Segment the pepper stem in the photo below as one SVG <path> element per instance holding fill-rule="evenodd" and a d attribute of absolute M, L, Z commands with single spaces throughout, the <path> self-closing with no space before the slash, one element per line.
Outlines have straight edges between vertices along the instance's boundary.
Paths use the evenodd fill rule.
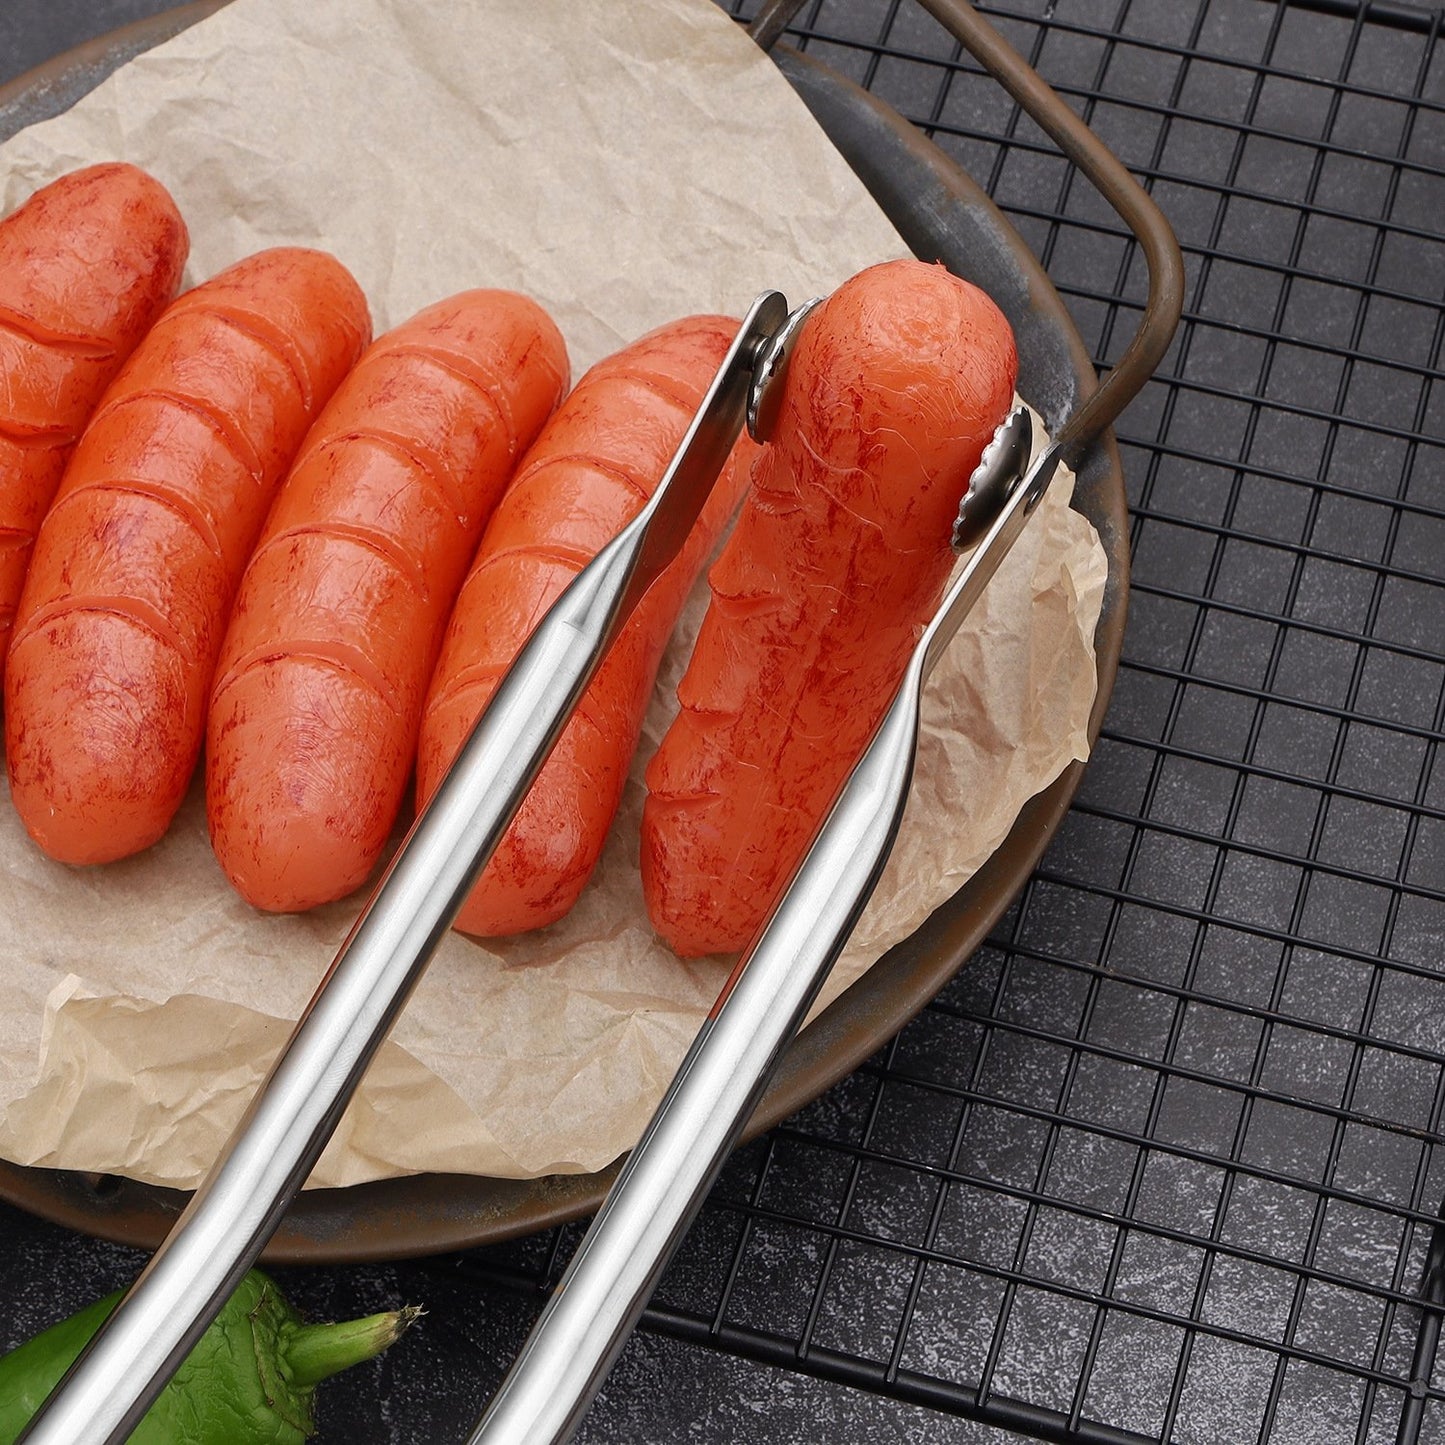
<path fill-rule="evenodd" d="M 379 1354 L 397 1340 L 424 1312 L 420 1306 L 410 1306 L 352 1321 L 300 1325 L 284 1340 L 285 1372 L 295 1387 L 305 1388 Z"/>

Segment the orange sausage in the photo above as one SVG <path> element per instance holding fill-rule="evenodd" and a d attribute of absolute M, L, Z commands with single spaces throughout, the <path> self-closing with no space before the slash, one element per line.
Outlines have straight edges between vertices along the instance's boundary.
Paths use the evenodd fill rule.
<path fill-rule="evenodd" d="M 370 320 L 360 288 L 339 262 L 318 251 L 281 247 L 246 259 L 173 302 L 122 370 L 80 439 L 39 537 L 16 620 L 5 690 L 6 748 L 13 800 L 28 832 L 47 854 L 65 863 L 103 862 L 126 856 L 159 840 L 183 798 L 199 752 L 211 677 L 232 594 L 281 479 L 310 422 L 369 340 Z"/>
<path fill-rule="evenodd" d="M 712 599 L 678 694 L 682 709 L 648 766 L 641 848 L 642 877 L 648 911 L 657 931 L 682 957 L 741 949 L 759 927 L 890 699 L 917 636 L 936 606 L 952 566 L 951 527 L 972 469 L 1011 403 L 1018 361 L 1009 324 L 985 294 L 936 266 L 903 260 L 871 268 L 846 283 L 807 321 L 792 358 L 777 427 L 755 470 L 753 493 L 710 575 Z"/>
<path fill-rule="evenodd" d="M 418 761 L 418 802 L 428 800 L 504 673 L 547 608 L 588 561 L 641 509 L 661 478 L 737 330 L 738 323 L 722 317 L 693 317 L 662 327 L 589 370 L 531 450 L 490 524 L 449 624 L 424 713 Z M 554 923 L 573 906 L 594 870 L 619 802 L 663 651 L 684 598 L 739 502 L 753 446 L 746 441 L 733 452 L 684 548 L 644 596 L 604 661 L 457 921 L 458 929 L 485 937 L 512 934 Z"/>
<path fill-rule="evenodd" d="M 478 289 L 433 305 L 373 344 L 315 423 L 282 489 L 240 585 L 216 672 L 207 733 L 206 785 L 210 835 L 219 862 L 241 895 L 260 909 L 295 911 L 343 896 L 365 882 L 387 843 L 412 773 L 422 704 L 443 629 L 483 529 L 517 463 L 559 401 L 569 379 L 565 343 L 554 323 L 537 304 L 516 293 Z"/>
<path fill-rule="evenodd" d="M 159 182 L 130 164 L 108 163 L 74 171 L 42 188 L 0 224 L 0 678 L 36 532 L 53 499 L 70 452 L 108 383 L 177 291 L 189 248 L 188 232 L 171 197 Z"/>

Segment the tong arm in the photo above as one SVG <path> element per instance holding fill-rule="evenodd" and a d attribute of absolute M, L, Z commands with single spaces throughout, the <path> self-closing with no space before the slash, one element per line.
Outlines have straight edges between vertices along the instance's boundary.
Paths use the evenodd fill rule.
<path fill-rule="evenodd" d="M 468 1445 L 556 1445 L 570 1438 L 610 1369 L 715 1177 L 748 1122 L 786 1046 L 800 1027 L 878 882 L 901 823 L 916 761 L 922 688 L 925 680 L 1017 537 L 1060 466 L 1061 449 L 1053 445 L 1007 493 L 977 546 L 954 578 L 912 653 L 897 693 L 774 909 L 738 962 L 685 1056 L 640 1142 L 633 1150 Z"/>
<path fill-rule="evenodd" d="M 19 1439 L 34 1445 L 118 1445 L 130 1434 L 261 1251 L 319 1157 L 363 1074 L 501 838 L 621 624 L 685 537 L 745 422 L 759 358 L 787 321 L 787 303 L 778 292 L 765 292 L 753 305 L 667 472 L 647 505 L 583 570 L 548 612 L 501 683 L 442 783 L 394 858 L 222 1154 L 144 1271 Z"/>

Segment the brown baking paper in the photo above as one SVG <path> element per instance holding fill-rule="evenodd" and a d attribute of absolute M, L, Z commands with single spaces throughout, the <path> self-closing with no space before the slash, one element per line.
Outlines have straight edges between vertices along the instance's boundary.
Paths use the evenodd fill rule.
<path fill-rule="evenodd" d="M 709 0 L 507 0 L 423 7 L 395 0 L 241 0 L 126 67 L 62 118 L 31 128 L 3 146 L 4 209 L 68 168 L 111 157 L 139 162 L 170 186 L 193 231 L 190 283 L 265 245 L 302 242 L 333 250 L 363 283 L 380 332 L 435 299 L 478 284 L 522 289 L 551 309 L 569 342 L 575 373 L 650 327 L 691 311 L 741 312 L 766 287 L 799 301 L 905 249 L 771 64 Z M 166 1185 L 191 1186 L 203 1175 L 335 953 L 361 899 L 295 917 L 261 916 L 233 895 L 210 855 L 200 797 L 194 792 L 166 839 L 143 855 L 104 868 L 73 869 L 42 858 L 0 797 L 0 927 L 8 1005 L 0 1016 L 0 1154 L 17 1163 L 116 1172 Z M 570 918 L 543 933 L 488 947 L 453 935 L 443 945 L 310 1181 L 316 1187 L 429 1170 L 516 1177 L 601 1168 L 633 1143 L 727 972 L 727 960 L 679 963 L 650 934 L 634 861 L 641 800 L 639 763 L 598 876 Z M 1096 683 L 1091 645 L 1106 570 L 1102 550 L 1059 479 L 929 688 L 920 768 L 901 839 L 876 897 L 828 987 L 825 1002 L 963 883 L 1005 835 L 1023 802 L 1086 751 L 1085 726 Z M 696 594 L 649 716 L 643 757 L 660 736 L 702 602 Z"/>

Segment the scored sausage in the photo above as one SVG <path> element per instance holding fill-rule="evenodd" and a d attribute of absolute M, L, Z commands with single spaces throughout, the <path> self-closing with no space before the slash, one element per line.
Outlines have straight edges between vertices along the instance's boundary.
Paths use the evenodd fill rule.
<path fill-rule="evenodd" d="M 428 800 L 506 670 L 550 604 L 595 554 L 647 504 L 739 327 L 728 318 L 701 315 L 663 326 L 589 369 L 535 444 L 490 524 L 447 631 L 424 715 L 418 762 L 418 802 Z M 734 451 L 679 554 L 643 597 L 607 655 L 460 915 L 457 928 L 483 937 L 513 934 L 554 923 L 573 907 L 595 868 L 622 793 L 663 652 L 687 593 L 739 502 L 754 446 L 745 438 Z"/>
<path fill-rule="evenodd" d="M 175 203 L 162 184 L 132 164 L 106 163 L 70 172 L 40 189 L 0 224 L 0 677 L 36 532 L 53 499 L 70 452 L 109 382 L 178 290 L 189 248 L 188 233 Z"/>
<path fill-rule="evenodd" d="M 217 669 L 209 716 L 206 765 L 208 820 L 216 856 L 238 892 L 256 907 L 291 912 L 344 896 L 366 880 L 386 846 L 412 774 L 422 703 L 444 627 L 484 526 L 512 473 L 566 389 L 569 363 L 561 333 L 539 305 L 513 292 L 478 289 L 437 303 L 376 341 L 337 391 L 309 434 L 283 486 L 239 589 Z"/>
<path fill-rule="evenodd" d="M 39 535 L 16 621 L 5 685 L 5 728 L 12 797 L 29 834 L 48 855 L 71 864 L 109 861 L 141 850 L 161 838 L 182 800 L 198 757 L 212 672 L 234 589 L 280 482 L 309 424 L 369 340 L 370 318 L 358 284 L 337 260 L 319 251 L 285 246 L 253 255 L 177 299 L 160 318 L 116 379 L 79 442 Z"/>
<path fill-rule="evenodd" d="M 786 376 L 780 415 L 754 474 L 754 489 L 710 576 L 712 598 L 678 695 L 681 709 L 648 766 L 641 846 L 642 877 L 648 912 L 658 933 L 683 957 L 741 949 L 760 926 L 888 703 L 919 633 L 936 606 L 952 567 L 951 529 L 971 473 L 1011 403 L 1018 361 L 1008 321 L 985 293 L 936 266 L 900 260 L 867 269 L 843 285 L 804 324 Z"/>

